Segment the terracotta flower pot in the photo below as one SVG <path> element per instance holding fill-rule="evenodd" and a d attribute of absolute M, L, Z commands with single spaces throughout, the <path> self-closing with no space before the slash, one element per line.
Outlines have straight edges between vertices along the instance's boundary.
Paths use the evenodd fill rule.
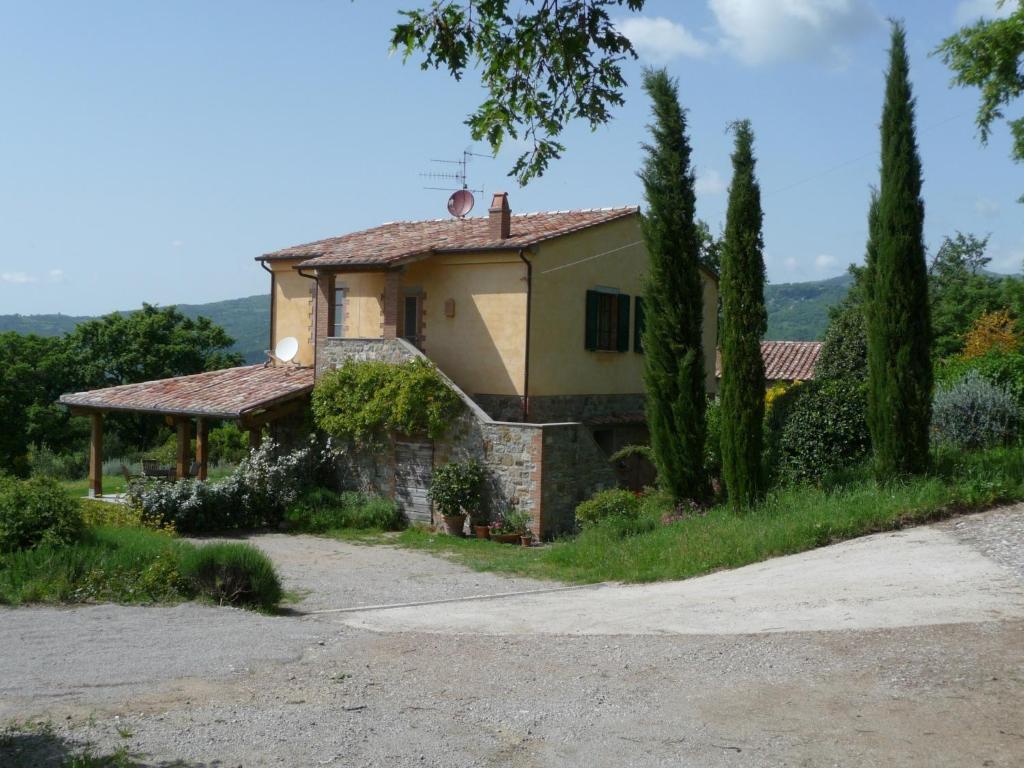
<path fill-rule="evenodd" d="M 527 547 L 531 546 L 533 539 L 532 535 L 521 535 L 520 538 L 522 546 Z"/>
<path fill-rule="evenodd" d="M 463 536 L 466 515 L 456 515 L 454 516 L 444 515 L 445 526 L 448 534 L 454 536 L 460 537 Z"/>
<path fill-rule="evenodd" d="M 520 539 L 520 535 L 515 533 L 510 533 L 506 534 L 492 534 L 491 539 L 500 543 L 519 543 Z"/>
<path fill-rule="evenodd" d="M 490 535 L 490 530 L 489 526 L 485 525 L 474 525 L 473 527 L 477 539 L 488 539 Z"/>

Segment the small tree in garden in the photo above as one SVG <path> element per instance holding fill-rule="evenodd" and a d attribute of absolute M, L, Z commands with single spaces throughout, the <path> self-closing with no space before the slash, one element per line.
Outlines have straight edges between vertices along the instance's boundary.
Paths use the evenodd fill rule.
<path fill-rule="evenodd" d="M 654 143 L 645 146 L 646 158 L 640 177 L 644 185 L 648 208 L 643 218 L 643 235 L 651 261 L 645 295 L 645 327 L 642 341 L 645 355 L 646 408 L 652 447 L 661 481 L 676 501 L 706 499 L 709 486 L 703 469 L 705 434 L 705 375 L 702 345 L 702 289 L 699 267 L 701 241 L 695 221 L 694 173 L 690 163 L 691 150 L 686 134 L 685 114 L 679 103 L 677 86 L 663 69 L 644 73 L 644 88 L 653 101 L 654 123 L 650 127 Z"/>
<path fill-rule="evenodd" d="M 721 264 L 722 329 L 721 436 L 722 470 L 730 504 L 735 508 L 749 507 L 758 501 L 764 493 L 765 479 L 762 462 L 765 377 L 760 341 L 766 330 L 767 320 L 763 294 L 765 271 L 763 259 L 762 214 L 759 185 L 755 175 L 755 159 L 752 151 L 753 133 L 748 120 L 735 124 L 735 148 L 732 159 L 734 172 L 729 198 Z"/>
<path fill-rule="evenodd" d="M 1021 337 L 1017 330 L 1015 322 L 1007 309 L 982 314 L 974 323 L 964 338 L 964 349 L 961 357 L 965 359 L 977 358 L 992 352 L 1011 353 L 1018 351 L 1021 346 Z"/>
<path fill-rule="evenodd" d="M 435 468 L 432 474 L 428 495 L 429 499 L 436 505 L 445 517 L 453 517 L 469 514 L 475 523 L 481 521 L 482 486 L 484 477 L 483 469 L 475 460 L 462 463 L 451 462 Z"/>
<path fill-rule="evenodd" d="M 877 475 L 881 478 L 924 471 L 928 464 L 929 426 L 931 415 L 932 366 L 930 352 L 931 337 L 927 274 L 923 236 L 924 205 L 921 196 L 921 166 L 916 144 L 913 101 L 903 25 L 893 21 L 890 59 L 881 129 L 881 183 L 871 219 L 869 253 L 868 370 L 869 374 L 868 413 Z"/>

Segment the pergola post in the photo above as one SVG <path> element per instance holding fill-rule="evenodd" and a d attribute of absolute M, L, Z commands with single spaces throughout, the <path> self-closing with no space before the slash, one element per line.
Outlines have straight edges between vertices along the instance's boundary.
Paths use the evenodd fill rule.
<path fill-rule="evenodd" d="M 191 423 L 189 419 L 185 418 L 181 418 L 176 421 L 177 431 L 176 460 L 176 478 L 181 479 L 189 476 L 190 463 Z"/>
<path fill-rule="evenodd" d="M 258 450 L 262 441 L 262 427 L 260 426 L 249 427 L 249 446 L 250 450 Z"/>
<path fill-rule="evenodd" d="M 198 479 L 204 481 L 208 478 L 208 423 L 205 418 L 197 417 L 196 434 L 196 444 L 195 459 L 198 465 Z"/>
<path fill-rule="evenodd" d="M 103 431 L 103 412 L 94 412 L 90 414 L 91 426 L 91 434 L 89 458 L 89 485 L 88 496 L 96 498 L 103 496 L 102 478 L 102 453 Z"/>

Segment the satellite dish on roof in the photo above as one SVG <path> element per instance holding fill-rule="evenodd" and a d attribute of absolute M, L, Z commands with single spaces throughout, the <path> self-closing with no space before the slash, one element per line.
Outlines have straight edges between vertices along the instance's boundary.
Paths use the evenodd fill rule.
<path fill-rule="evenodd" d="M 472 209 L 475 201 L 471 192 L 467 189 L 462 189 L 455 192 L 451 195 L 448 201 L 448 210 L 451 215 L 458 218 L 464 218 Z"/>
<path fill-rule="evenodd" d="M 282 339 L 277 343 L 274 351 L 274 355 L 280 362 L 287 363 L 293 361 L 299 350 L 299 345 L 298 340 L 294 337 L 289 336 Z"/>

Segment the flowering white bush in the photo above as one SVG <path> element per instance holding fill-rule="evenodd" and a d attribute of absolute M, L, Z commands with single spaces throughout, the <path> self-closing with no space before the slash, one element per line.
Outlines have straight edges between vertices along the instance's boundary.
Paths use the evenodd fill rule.
<path fill-rule="evenodd" d="M 218 481 L 204 482 L 192 479 L 184 479 L 171 483 L 150 480 L 133 483 L 129 489 L 129 499 L 147 515 L 172 524 L 181 532 L 194 532 L 271 526 L 279 522 L 286 507 L 295 501 L 318 465 L 332 457 L 335 452 L 329 441 L 323 450 L 316 450 L 315 439 L 307 446 L 276 456 L 277 444 L 269 438 L 241 462 L 232 475 Z"/>

